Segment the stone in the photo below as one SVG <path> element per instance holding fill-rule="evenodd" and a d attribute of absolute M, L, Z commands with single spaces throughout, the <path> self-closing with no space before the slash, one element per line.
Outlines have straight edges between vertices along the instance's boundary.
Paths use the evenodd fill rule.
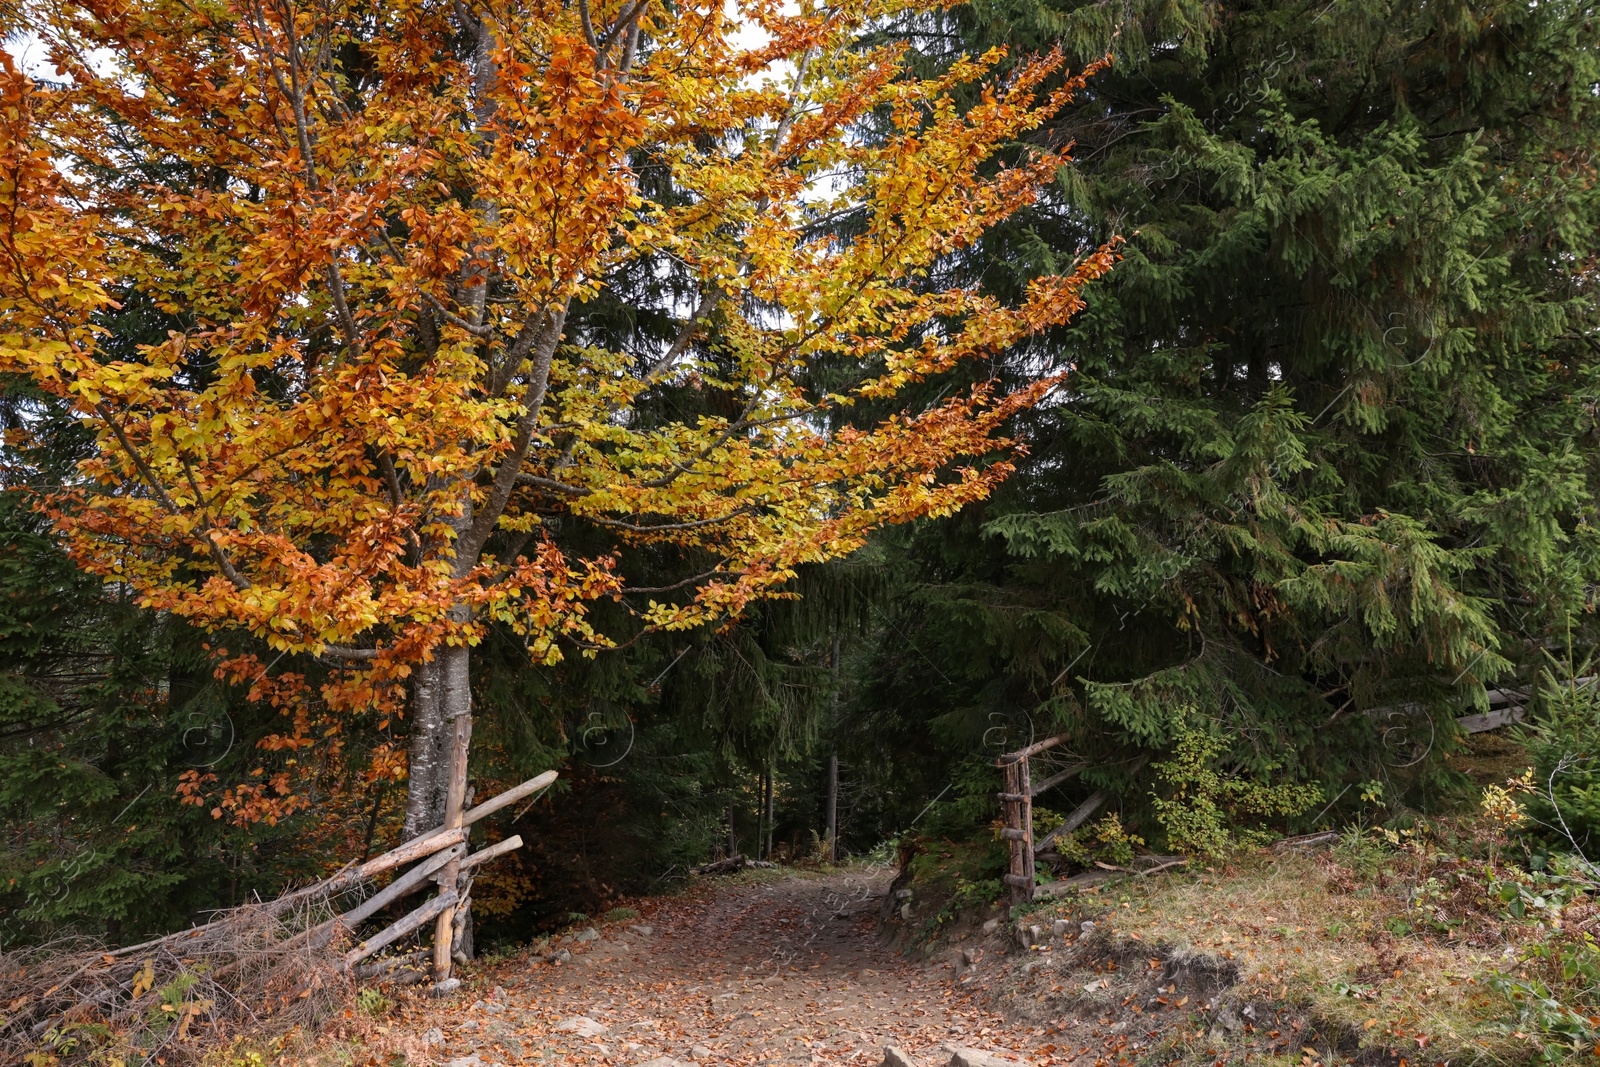
<path fill-rule="evenodd" d="M 638 1067 L 683 1067 L 681 1062 L 671 1057 L 661 1056 L 645 1062 L 638 1065 Z"/>
<path fill-rule="evenodd" d="M 569 962 L 572 958 L 571 952 L 565 949 L 561 949 L 552 956 L 551 960 L 556 963 L 564 963 Z"/>
<path fill-rule="evenodd" d="M 909 888 L 903 888 L 895 891 L 895 899 L 902 901 L 912 899 L 913 895 L 913 891 Z"/>
<path fill-rule="evenodd" d="M 433 1047 L 443 1045 L 445 1040 L 443 1033 L 438 1027 L 431 1028 L 424 1032 L 421 1039 L 423 1044 L 428 1047 Z"/>
<path fill-rule="evenodd" d="M 578 1016 L 561 1021 L 555 1025 L 555 1029 L 562 1031 L 575 1033 L 582 1037 L 595 1037 L 609 1032 L 609 1027 L 585 1016 Z"/>
<path fill-rule="evenodd" d="M 1000 918 L 991 918 L 982 924 L 982 932 L 986 935 L 991 935 L 997 932 L 1000 927 Z"/>
<path fill-rule="evenodd" d="M 583 930 L 576 935 L 575 941 L 579 943 L 593 942 L 599 940 L 600 935 L 596 929 L 592 927 Z"/>
<path fill-rule="evenodd" d="M 1020 1067 L 1028 1067 L 1025 1061 L 1017 1061 L 1004 1058 L 982 1050 L 958 1046 L 950 1046 L 951 1056 L 947 1067 Z"/>
<path fill-rule="evenodd" d="M 653 936 L 655 932 L 653 926 L 646 924 L 631 925 L 627 928 L 634 933 L 644 937 L 649 937 Z"/>
<path fill-rule="evenodd" d="M 1065 937 L 1071 932 L 1072 924 L 1069 920 L 1063 919 L 1057 919 L 1052 924 L 1052 935 L 1056 937 Z"/>
<path fill-rule="evenodd" d="M 442 997 L 450 995 L 461 987 L 460 979 L 452 977 L 431 986 L 429 992 L 436 997 Z"/>
<path fill-rule="evenodd" d="M 975 965 L 979 957 L 979 953 L 975 949 L 968 947 L 960 949 L 960 957 L 963 965 L 969 967 Z"/>
<path fill-rule="evenodd" d="M 697 1060 L 703 1061 L 709 1059 L 712 1055 L 712 1051 L 707 1047 L 703 1045 L 696 1045 L 691 1050 L 691 1055 Z"/>
<path fill-rule="evenodd" d="M 466 1056 L 456 1058 L 445 1062 L 441 1067 L 490 1067 L 490 1063 L 483 1060 L 479 1053 L 474 1052 Z"/>
<path fill-rule="evenodd" d="M 881 1067 L 918 1067 L 917 1063 L 905 1052 L 901 1049 L 892 1045 L 883 1047 L 883 1058 Z"/>

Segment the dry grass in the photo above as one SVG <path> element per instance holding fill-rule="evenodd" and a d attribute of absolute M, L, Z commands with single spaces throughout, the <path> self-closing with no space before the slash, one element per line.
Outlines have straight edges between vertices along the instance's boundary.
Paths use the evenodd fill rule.
<path fill-rule="evenodd" d="M 1371 1044 L 1409 1050 L 1422 1062 L 1451 1059 L 1515 1061 L 1526 1057 L 1526 1046 L 1491 1029 L 1506 1012 L 1506 1000 L 1488 984 L 1499 968 L 1513 966 L 1518 930 L 1499 922 L 1481 878 L 1424 849 L 1390 849 L 1359 840 L 1351 840 L 1323 855 L 1255 853 L 1200 875 L 1127 883 L 1110 890 L 1109 925 L 1120 935 L 1148 943 L 1225 958 L 1240 968 L 1239 997 L 1301 1004 L 1328 1025 L 1355 1027 Z"/>
<path fill-rule="evenodd" d="M 352 990 L 337 944 L 315 946 L 303 935 L 328 913 L 324 902 L 305 901 L 291 909 L 257 904 L 232 910 L 204 927 L 110 953 L 86 941 L 54 943 L 0 955 L 0 1063 L 158 1062 L 176 1064 L 201 1060 L 245 1033 L 265 1038 L 321 1023 L 338 1012 Z"/>

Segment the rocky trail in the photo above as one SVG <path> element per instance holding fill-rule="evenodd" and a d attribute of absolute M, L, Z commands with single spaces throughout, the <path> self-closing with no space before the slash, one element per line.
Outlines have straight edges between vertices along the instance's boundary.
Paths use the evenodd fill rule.
<path fill-rule="evenodd" d="M 427 1062 L 457 1067 L 550 1063 L 657 1067 L 774 1064 L 858 1064 L 873 1067 L 885 1061 L 885 1046 L 903 1048 L 912 1066 L 943 1067 L 956 1049 L 978 1050 L 960 1057 L 977 1067 L 993 1057 L 1039 1065 L 1113 1063 L 1119 1058 L 1105 1049 L 1057 1048 L 1049 1027 L 1011 1024 L 984 1004 L 974 973 L 959 983 L 952 966 L 915 964 L 881 941 L 876 930 L 879 904 L 888 886 L 888 873 L 850 872 L 821 877 L 796 875 L 763 882 L 710 883 L 681 898 L 644 902 L 639 918 L 576 930 L 531 953 L 480 971 L 453 1006 L 410 1004 L 408 1029 L 428 1025 L 421 1039 Z"/>

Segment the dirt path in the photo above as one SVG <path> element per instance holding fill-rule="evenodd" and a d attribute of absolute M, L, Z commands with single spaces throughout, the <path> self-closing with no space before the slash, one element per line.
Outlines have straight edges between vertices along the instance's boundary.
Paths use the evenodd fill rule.
<path fill-rule="evenodd" d="M 880 943 L 875 931 L 877 908 L 889 876 L 847 873 L 824 877 L 790 877 L 763 884 L 721 884 L 678 899 L 656 902 L 638 919 L 596 926 L 599 938 L 582 942 L 569 935 L 551 947 L 572 955 L 560 961 L 524 957 L 490 970 L 474 1004 L 435 1016 L 433 1061 L 459 1067 L 543 1063 L 633 1066 L 663 1057 L 704 1065 L 849 1064 L 877 1067 L 885 1044 L 899 1045 L 928 1064 L 943 1063 L 937 1047 L 949 1042 L 1032 1059 L 1045 1031 L 1008 1025 L 953 982 L 949 969 L 917 966 Z"/>

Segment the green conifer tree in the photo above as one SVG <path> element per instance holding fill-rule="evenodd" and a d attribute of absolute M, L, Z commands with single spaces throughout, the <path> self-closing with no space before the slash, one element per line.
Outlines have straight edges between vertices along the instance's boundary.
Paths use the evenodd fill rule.
<path fill-rule="evenodd" d="M 1060 44 L 1077 64 L 1110 52 L 1115 62 L 1048 136 L 1077 143 L 1057 195 L 951 268 L 992 289 L 1010 289 L 1117 232 L 1128 236 L 1125 258 L 1069 330 L 1037 343 L 1068 348 L 1080 370 L 1058 402 L 1026 416 L 1020 431 L 1032 451 L 1007 488 L 982 510 L 902 535 L 894 542 L 907 592 L 881 637 L 861 705 L 870 730 L 932 754 L 929 795 L 994 716 L 1026 711 L 1040 731 L 1066 729 L 1091 769 L 1068 784 L 1061 806 L 1107 784 L 1136 801 L 1152 784 L 1128 785 L 1125 760 L 1196 729 L 1224 736 L 1231 769 L 1326 783 L 1331 799 L 1351 780 L 1385 779 L 1417 801 L 1454 737 L 1451 720 L 1482 700 L 1485 686 L 1528 676 L 1542 649 L 1574 637 L 1589 644 L 1600 540 L 1594 520 L 1600 318 L 1596 294 L 1600 214 L 1600 21 L 1588 0 L 1425 4 L 1411 0 L 1292 0 L 1103 4 L 1066 0 L 986 0 L 899 30 L 935 64 L 1001 43 L 1019 52 Z M 1018 351 L 1001 373 L 1023 373 L 1031 352 Z"/>

